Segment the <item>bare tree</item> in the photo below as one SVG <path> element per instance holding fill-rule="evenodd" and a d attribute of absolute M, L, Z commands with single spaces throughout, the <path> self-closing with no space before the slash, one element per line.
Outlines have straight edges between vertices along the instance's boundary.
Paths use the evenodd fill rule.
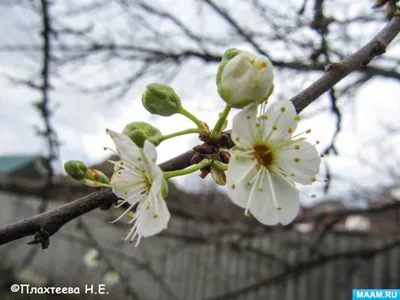
<path fill-rule="evenodd" d="M 205 75 L 220 61 L 223 52 L 233 44 L 249 46 L 259 53 L 269 56 L 278 70 L 278 80 L 285 89 L 277 91 L 281 97 L 289 97 L 299 113 L 327 92 L 329 103 L 328 108 L 336 116 L 336 130 L 329 145 L 323 150 L 327 154 L 337 154 L 335 140 L 341 129 L 342 103 L 350 100 L 360 87 L 375 77 L 400 80 L 398 69 L 400 58 L 391 53 L 381 56 L 400 31 L 400 18 L 397 14 L 387 23 L 381 11 L 373 11 L 367 6 L 357 14 L 345 14 L 354 4 L 339 0 L 335 1 L 335 11 L 325 1 L 289 1 L 280 3 L 256 1 L 238 1 L 234 9 L 222 1 L 201 0 L 181 5 L 194 5 L 193 16 L 187 16 L 156 5 L 149 1 L 131 1 L 125 0 L 60 3 L 50 4 L 44 0 L 39 4 L 33 1 L 16 1 L 6 3 L 7 7 L 21 7 L 42 18 L 41 39 L 12 41 L 0 45 L 0 55 L 6 56 L 17 53 L 29 57 L 43 56 L 36 75 L 24 77 L 6 74 L 7 78 L 16 84 L 25 86 L 41 93 L 41 100 L 36 105 L 45 124 L 44 130 L 37 131 L 46 138 L 49 151 L 47 160 L 48 177 L 29 185 L 23 181 L 2 179 L 1 190 L 44 196 L 43 205 L 38 215 L 0 228 L 0 245 L 28 236 L 34 236 L 30 244 L 40 243 L 43 248 L 49 247 L 50 237 L 68 222 L 96 208 L 108 209 L 117 199 L 110 189 L 102 189 L 50 211 L 46 211 L 46 201 L 61 187 L 51 181 L 54 174 L 51 164 L 57 156 L 58 139 L 51 124 L 52 108 L 49 94 L 54 84 L 65 84 L 83 93 L 103 95 L 111 99 L 121 100 L 140 80 L 154 78 L 170 81 L 194 61 L 200 61 Z M 332 261 L 357 257 L 368 259 L 399 244 L 397 239 L 381 246 L 362 251 L 321 255 L 319 246 L 337 222 L 346 216 L 364 214 L 371 215 L 398 208 L 400 204 L 395 203 L 378 208 L 367 210 L 346 209 L 335 213 L 335 217 L 328 223 L 322 222 L 328 214 L 324 213 L 308 216 L 301 216 L 286 230 L 291 230 L 296 224 L 310 220 L 322 224 L 308 246 L 311 258 L 306 262 L 290 264 L 271 253 L 241 243 L 242 238 L 228 244 L 230 248 L 251 253 L 275 262 L 282 270 L 273 277 L 263 278 L 260 282 L 214 299 L 221 299 L 240 295 Z M 189 150 L 159 165 L 164 171 L 181 169 L 189 166 L 195 151 Z M 200 243 L 215 243 L 212 237 L 202 235 L 188 236 L 172 234 L 171 238 Z M 374 37 L 368 32 L 351 30 L 361 26 L 381 29 Z M 250 238 L 258 233 L 250 228 L 243 228 L 239 236 Z M 101 248 L 88 228 L 82 223 L 86 235 L 95 246 Z M 138 298 L 135 291 L 126 283 L 126 289 L 133 298 Z M 105 73 L 118 72 L 118 78 L 106 78 Z M 314 82 L 304 89 L 298 86 L 305 81 Z M 245 18 L 237 11 L 251 13 L 252 18 Z M 86 76 L 95 70 L 102 76 Z M 27 32 L 34 32 L 38 28 L 33 26 Z M 219 24 L 218 30 L 208 24 Z M 77 189 L 72 183 L 67 189 Z M 339 87 L 335 84 L 346 78 Z M 106 259 L 111 268 L 113 261 Z M 101 18 L 102 13 L 108 22 Z M 176 210 L 177 215 L 184 212 Z M 291 79 L 298 76 L 298 80 Z"/>

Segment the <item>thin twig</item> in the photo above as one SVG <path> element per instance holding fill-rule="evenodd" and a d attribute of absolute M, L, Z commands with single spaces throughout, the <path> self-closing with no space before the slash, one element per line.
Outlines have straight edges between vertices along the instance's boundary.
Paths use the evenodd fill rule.
<path fill-rule="evenodd" d="M 69 221 L 94 209 L 112 204 L 118 198 L 112 193 L 111 189 L 107 188 L 94 193 L 50 211 L 29 218 L 16 223 L 0 227 L 0 245 L 30 235 L 35 235 L 35 239 L 45 239 L 50 237 Z M 329 65 L 322 77 L 310 86 L 291 99 L 296 108 L 297 112 L 300 112 L 324 93 L 328 91 L 338 82 L 352 72 L 366 65 L 376 56 L 384 53 L 387 45 L 396 37 L 400 30 L 400 16 L 396 16 L 376 35 L 374 39 L 358 51 L 341 62 Z M 160 167 L 165 171 L 184 168 L 190 165 L 190 160 L 195 152 L 191 150 L 161 164 Z"/>

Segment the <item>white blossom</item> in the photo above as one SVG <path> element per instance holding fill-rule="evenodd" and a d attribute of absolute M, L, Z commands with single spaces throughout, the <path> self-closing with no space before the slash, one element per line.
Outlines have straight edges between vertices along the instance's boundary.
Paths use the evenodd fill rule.
<path fill-rule="evenodd" d="M 165 196 L 166 182 L 163 177 L 163 172 L 156 163 L 157 157 L 155 146 L 146 139 L 143 149 L 138 147 L 128 136 L 107 130 L 114 142 L 121 161 L 114 163 L 119 167 L 113 175 L 110 183 L 113 189 L 114 194 L 123 199 L 117 207 L 123 206 L 127 202 L 130 206 L 115 222 L 119 220 L 137 206 L 132 218 L 128 223 L 133 225 L 125 239 L 132 241 L 137 238 L 136 246 L 138 245 L 142 237 L 148 237 L 156 234 L 167 228 L 167 225 L 170 219 L 170 213 L 164 199 Z"/>
<path fill-rule="evenodd" d="M 309 222 L 305 223 L 300 223 L 295 225 L 295 230 L 302 233 L 306 233 L 310 232 L 314 230 L 314 224 L 312 222 Z"/>
<path fill-rule="evenodd" d="M 98 266 L 99 264 L 99 253 L 97 249 L 91 248 L 93 249 L 89 249 L 87 253 L 84 255 L 83 260 L 86 266 L 90 268 L 93 268 Z"/>
<path fill-rule="evenodd" d="M 103 280 L 106 285 L 111 285 L 109 286 L 116 284 L 120 282 L 120 277 L 118 272 L 114 271 L 109 271 L 105 273 L 103 277 Z"/>
<path fill-rule="evenodd" d="M 295 108 L 291 101 L 279 101 L 267 107 L 263 104 L 260 115 L 257 119 L 257 104 L 251 104 L 239 112 L 233 119 L 232 132 L 232 138 L 236 146 L 232 150 L 227 173 L 227 185 L 229 195 L 233 202 L 241 207 L 245 208 L 245 214 L 251 213 L 258 220 L 265 225 L 288 224 L 297 216 L 300 207 L 299 192 L 295 185 L 295 182 L 308 185 L 317 180 L 315 176 L 319 171 L 321 159 L 314 145 L 307 142 L 302 138 L 293 135 L 300 117 L 296 113 Z"/>
<path fill-rule="evenodd" d="M 236 108 L 242 108 L 251 103 L 261 103 L 269 94 L 273 86 L 274 75 L 272 62 L 265 56 L 253 54 L 253 53 L 245 51 L 241 51 L 227 62 L 222 62 L 219 76 L 217 80 L 218 90 L 221 96 L 225 101 L 229 105 Z"/>
<path fill-rule="evenodd" d="M 393 200 L 398 201 L 400 201 L 400 188 L 397 187 L 397 188 L 392 189 L 390 192 L 390 196 L 391 196 Z"/>
<path fill-rule="evenodd" d="M 367 218 L 363 216 L 349 216 L 346 220 L 344 225 L 347 230 L 352 231 L 368 231 L 370 228 L 370 220 Z"/>

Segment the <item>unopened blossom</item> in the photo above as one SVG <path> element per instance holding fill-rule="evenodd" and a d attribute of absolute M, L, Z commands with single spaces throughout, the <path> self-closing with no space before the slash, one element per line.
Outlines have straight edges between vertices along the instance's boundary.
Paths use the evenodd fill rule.
<path fill-rule="evenodd" d="M 227 173 L 227 184 L 229 196 L 234 203 L 244 208 L 246 216 L 249 212 L 264 225 L 289 224 L 297 215 L 300 207 L 299 192 L 295 185 L 295 182 L 308 185 L 317 180 L 315 176 L 319 171 L 321 159 L 314 145 L 306 142 L 304 138 L 299 138 L 299 135 L 292 136 L 300 119 L 291 101 L 279 101 L 267 107 L 263 104 L 261 114 L 257 117 L 257 105 L 253 104 L 248 106 L 242 110 L 234 117 L 232 128 L 232 139 L 236 145 L 232 151 Z"/>
<path fill-rule="evenodd" d="M 225 53 L 218 70 L 217 79 L 218 92 L 224 101 L 231 106 L 237 108 L 242 108 L 248 104 L 255 103 L 259 104 L 272 92 L 273 86 L 274 74 L 272 62 L 265 56 L 254 54 L 250 52 L 234 49 L 230 49 Z"/>
<path fill-rule="evenodd" d="M 115 163 L 117 168 L 111 179 L 111 184 L 114 194 L 121 198 L 118 207 L 127 203 L 131 206 L 118 218 L 113 222 L 116 222 L 129 213 L 137 206 L 128 224 L 134 224 L 125 239 L 132 241 L 137 238 L 136 246 L 138 245 L 142 237 L 148 237 L 156 234 L 167 228 L 167 225 L 170 219 L 170 213 L 165 202 L 166 190 L 167 186 L 161 168 L 156 164 L 157 156 L 155 146 L 148 141 L 144 141 L 144 147 L 140 148 L 127 136 L 110 130 L 106 130 L 114 142 L 119 156 L 121 160 Z"/>

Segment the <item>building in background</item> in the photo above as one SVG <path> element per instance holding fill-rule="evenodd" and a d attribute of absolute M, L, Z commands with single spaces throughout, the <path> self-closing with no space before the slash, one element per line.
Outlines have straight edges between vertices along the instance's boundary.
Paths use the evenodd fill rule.
<path fill-rule="evenodd" d="M 70 222 L 51 238 L 50 249 L 44 250 L 25 245 L 30 238 L 21 239 L 0 247 L 0 271 L 5 293 L 15 280 L 39 286 L 79 286 L 83 289 L 85 284 L 98 284 L 107 282 L 108 292 L 116 299 L 174 299 L 178 300 L 257 299 L 351 299 L 351 288 L 396 288 L 400 279 L 400 244 L 396 243 L 399 233 L 395 216 L 398 211 L 392 210 L 370 216 L 351 216 L 338 218 L 332 228 L 328 226 L 336 217 L 336 213 L 348 209 L 341 200 L 321 202 L 312 207 L 302 208 L 300 219 L 323 214 L 323 218 L 315 218 L 286 228 L 263 226 L 252 218 L 244 217 L 243 210 L 234 205 L 226 195 L 205 184 L 201 194 L 182 191 L 171 182 L 167 200 L 172 216 L 168 229 L 157 236 L 142 240 L 139 246 L 121 242 L 127 231 L 123 221 L 110 226 L 109 221 L 120 215 L 121 211 L 98 209 Z M 0 225 L 8 224 L 36 214 L 41 202 L 40 196 L 34 193 L 34 186 L 40 183 L 40 159 L 33 157 L 0 158 L 3 183 L 17 182 L 23 180 L 28 188 L 5 192 L 4 183 L 0 199 Z M 95 190 L 77 184 L 68 178 L 61 177 L 56 180 L 49 210 Z M 89 268 L 86 262 L 88 253 L 96 249 L 96 264 Z M 94 166 L 109 175 L 113 168 L 107 164 Z M 109 296 L 90 295 L 94 299 L 110 299 Z M 80 295 L 72 299 L 85 299 Z"/>

